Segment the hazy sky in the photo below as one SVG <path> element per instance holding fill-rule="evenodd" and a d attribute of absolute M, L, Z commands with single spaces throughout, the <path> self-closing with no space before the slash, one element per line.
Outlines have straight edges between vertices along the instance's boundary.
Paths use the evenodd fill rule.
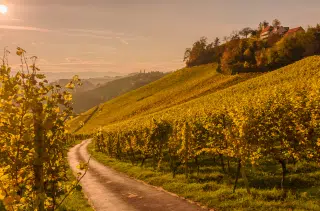
<path fill-rule="evenodd" d="M 8 13 L 4 15 L 0 14 L 0 48 L 7 46 L 13 53 L 16 45 L 26 49 L 30 56 L 35 54 L 40 58 L 39 63 L 43 71 L 104 71 L 133 72 L 142 69 L 150 70 L 171 71 L 183 66 L 182 59 L 185 48 L 191 46 L 193 42 L 202 36 L 207 36 L 211 42 L 216 36 L 221 37 L 229 35 L 232 30 L 239 29 L 248 26 L 256 28 L 260 21 L 266 20 L 270 22 L 275 18 L 280 19 L 283 25 L 291 27 L 313 25 L 320 21 L 320 0 L 179 0 L 5 0 L 0 0 L 0 4 L 8 4 Z M 12 63 L 17 64 L 17 60 L 11 59 Z"/>

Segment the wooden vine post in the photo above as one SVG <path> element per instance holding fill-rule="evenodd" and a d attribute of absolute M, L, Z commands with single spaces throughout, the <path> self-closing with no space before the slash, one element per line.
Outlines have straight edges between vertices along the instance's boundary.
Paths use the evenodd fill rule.
<path fill-rule="evenodd" d="M 31 110 L 33 110 L 33 114 L 34 134 L 35 134 L 34 141 L 34 147 L 35 155 L 33 167 L 34 171 L 35 181 L 35 186 L 36 198 L 35 203 L 38 210 L 39 211 L 44 211 L 45 206 L 44 204 L 46 196 L 45 197 L 44 182 L 44 150 L 45 152 L 44 130 L 42 122 L 43 112 L 43 108 L 42 103 L 35 103 L 35 107 Z"/>

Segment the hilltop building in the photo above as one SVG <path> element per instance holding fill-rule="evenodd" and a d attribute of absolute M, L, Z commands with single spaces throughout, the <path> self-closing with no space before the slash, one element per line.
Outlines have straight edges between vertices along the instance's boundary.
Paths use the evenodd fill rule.
<path fill-rule="evenodd" d="M 262 31 L 260 35 L 260 39 L 264 40 L 269 38 L 272 35 L 278 35 L 282 36 L 284 35 L 289 31 L 289 27 L 285 27 L 281 26 L 276 27 L 270 26 L 266 26 L 268 27 L 265 27 Z"/>
<path fill-rule="evenodd" d="M 302 27 L 299 27 L 291 29 L 286 32 L 285 36 L 294 35 L 296 33 L 301 32 L 305 32 L 305 31 Z"/>

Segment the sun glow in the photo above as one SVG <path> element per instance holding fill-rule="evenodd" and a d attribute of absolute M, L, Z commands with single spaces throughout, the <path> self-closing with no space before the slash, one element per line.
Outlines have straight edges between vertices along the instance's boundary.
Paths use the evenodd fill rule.
<path fill-rule="evenodd" d="M 0 13 L 5 14 L 7 13 L 8 9 L 9 8 L 5 5 L 0 5 Z"/>

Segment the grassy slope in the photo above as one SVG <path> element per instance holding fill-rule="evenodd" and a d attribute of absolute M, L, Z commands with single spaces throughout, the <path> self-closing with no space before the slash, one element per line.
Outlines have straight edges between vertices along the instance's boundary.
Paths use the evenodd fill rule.
<path fill-rule="evenodd" d="M 217 66 L 216 64 L 210 64 L 197 67 L 181 69 L 162 78 L 152 83 L 111 100 L 100 106 L 99 111 L 94 113 L 88 122 L 87 121 L 84 127 L 80 132 L 89 132 L 96 128 L 135 117 L 139 117 L 161 111 L 167 108 L 178 105 L 229 87 L 254 77 L 259 74 L 247 74 L 232 76 L 223 75 L 216 72 Z M 71 126 L 74 131 L 79 126 L 79 122 L 83 122 L 96 110 L 92 108 L 71 122 Z"/>
<path fill-rule="evenodd" d="M 187 110 L 191 113 L 195 113 L 199 109 L 199 105 L 204 108 L 209 109 L 207 110 L 220 108 L 223 106 L 233 105 L 246 103 L 247 104 L 254 104 L 254 100 L 259 96 L 268 95 L 271 90 L 275 91 L 279 90 L 296 91 L 292 89 L 299 89 L 300 84 L 307 83 L 311 83 L 315 79 L 320 78 L 320 56 L 312 56 L 292 64 L 269 73 L 264 74 L 260 76 L 243 82 L 211 94 L 178 106 L 173 107 L 165 111 L 158 114 L 159 115 L 163 115 L 165 114 L 169 116 L 172 114 L 179 112 L 181 117 L 186 114 L 182 112 Z M 274 89 L 270 89 L 271 86 Z"/>
<path fill-rule="evenodd" d="M 125 93 L 143 86 L 159 79 L 165 75 L 164 73 L 160 72 L 152 72 L 150 73 L 143 73 L 130 76 L 118 79 L 108 82 L 100 87 L 90 90 L 83 92 L 75 93 L 73 96 L 74 105 L 73 106 L 76 112 L 78 113 L 86 111 L 91 108 L 113 98 Z"/>
<path fill-rule="evenodd" d="M 200 108 L 211 109 L 221 108 L 222 105 L 227 106 L 230 104 L 242 103 L 247 100 L 254 99 L 258 95 L 267 95 L 270 86 L 277 88 L 290 90 L 301 83 L 300 80 L 306 80 L 307 84 L 314 74 L 319 74 L 320 56 L 313 56 L 302 60 L 273 72 L 254 77 L 258 75 L 245 75 L 227 76 L 216 73 L 216 66 L 212 64 L 191 68 L 186 68 L 168 75 L 157 81 L 109 101 L 100 106 L 97 112 L 93 113 L 94 109 L 88 111 L 78 118 L 71 122 L 72 129 L 74 130 L 79 127 L 79 122 L 87 119 L 90 114 L 93 114 L 89 120 L 79 132 L 89 133 L 100 127 L 112 126 L 121 127 L 128 121 L 133 121 L 131 125 L 138 124 L 141 119 L 149 119 L 153 116 L 158 117 L 165 115 L 169 118 L 173 115 L 176 119 L 179 116 L 185 116 L 187 111 L 190 113 L 200 112 Z"/>
<path fill-rule="evenodd" d="M 260 96 L 269 95 L 271 90 L 275 93 L 279 90 L 290 92 L 294 92 L 295 89 L 299 89 L 299 85 L 306 83 L 310 84 L 313 81 L 320 77 L 319 67 L 320 69 L 320 56 L 314 56 L 302 60 L 290 65 L 277 70 L 242 82 L 216 91 L 208 95 L 200 97 L 182 104 L 177 105 L 148 116 L 137 115 L 130 119 L 113 124 L 108 124 L 104 129 L 121 128 L 126 126 L 131 127 L 154 117 L 159 119 L 163 117 L 167 119 L 179 119 L 191 114 L 201 113 L 204 109 L 209 110 L 221 109 L 222 107 L 235 106 L 238 104 L 247 105 L 255 104 L 255 99 L 264 100 Z M 95 118 L 91 120 L 92 125 L 88 125 L 83 128 L 83 132 L 88 132 L 87 128 L 91 129 L 96 126 Z"/>

